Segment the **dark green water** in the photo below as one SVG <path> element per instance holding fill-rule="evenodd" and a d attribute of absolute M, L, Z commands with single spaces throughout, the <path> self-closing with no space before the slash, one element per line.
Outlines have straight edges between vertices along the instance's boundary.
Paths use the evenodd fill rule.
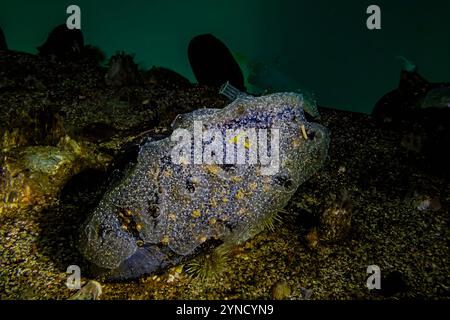
<path fill-rule="evenodd" d="M 275 63 L 282 74 L 305 87 L 315 92 L 320 104 L 332 107 L 362 112 L 370 112 L 375 102 L 386 92 L 397 86 L 400 64 L 394 57 L 401 55 L 415 62 L 423 76 L 432 81 L 448 81 L 450 77 L 450 44 L 448 37 L 450 30 L 450 1 L 431 0 L 427 1 L 385 0 L 375 1 L 381 8 L 382 30 L 369 31 L 366 27 L 366 7 L 374 2 L 364 0 L 344 1 L 321 0 L 309 1 L 300 0 L 294 1 L 235 0 L 221 1 L 193 0 L 189 1 L 159 0 L 148 1 L 138 0 L 121 1 L 117 0 L 40 1 L 24 0 L 1 0 L 0 5 L 0 24 L 4 30 L 10 49 L 32 52 L 44 41 L 49 31 L 58 24 L 65 22 L 67 5 L 78 4 L 82 12 L 82 28 L 86 42 L 101 47 L 109 56 L 118 50 L 135 53 L 137 61 L 148 68 L 154 65 L 169 67 L 194 80 L 186 54 L 189 41 L 193 36 L 203 33 L 212 33 L 225 42 L 233 52 L 242 54 L 249 59 Z"/>

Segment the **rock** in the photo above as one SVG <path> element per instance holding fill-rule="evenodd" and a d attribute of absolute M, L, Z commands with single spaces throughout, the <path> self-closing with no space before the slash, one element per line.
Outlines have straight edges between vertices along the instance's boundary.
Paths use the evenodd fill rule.
<path fill-rule="evenodd" d="M 449 153 L 445 151 L 450 143 L 450 108 L 434 107 L 420 109 L 416 111 L 414 119 L 404 128 L 400 129 L 399 136 L 399 144 L 408 152 L 411 157 L 411 161 L 415 160 L 419 166 L 434 174 L 443 174 L 448 176 L 450 173 L 450 168 L 448 165 L 450 158 Z"/>
<path fill-rule="evenodd" d="M 8 50 L 8 48 L 5 36 L 3 31 L 1 27 L 0 28 L 0 51 L 4 51 Z"/>
<path fill-rule="evenodd" d="M 81 30 L 77 29 L 68 29 L 66 24 L 61 24 L 53 29 L 50 33 L 45 43 L 39 47 L 38 46 L 39 55 L 44 56 L 55 56 L 59 58 L 69 58 L 79 57 L 83 49 L 84 45 L 84 38 Z"/>
<path fill-rule="evenodd" d="M 289 298 L 291 294 L 291 288 L 287 282 L 283 280 L 279 281 L 278 281 L 272 286 L 271 291 L 271 295 L 272 299 L 277 300 L 283 300 Z"/>
<path fill-rule="evenodd" d="M 105 61 L 106 57 L 105 53 L 98 47 L 91 45 L 85 45 L 82 51 L 82 55 L 83 59 L 87 62 L 93 63 L 95 65 L 100 65 Z"/>
<path fill-rule="evenodd" d="M 398 124 L 403 119 L 410 117 L 414 110 L 420 107 L 418 105 L 432 85 L 416 71 L 411 71 L 401 70 L 400 79 L 398 88 L 386 94 L 376 103 L 372 112 L 372 116 L 378 121 L 382 123 L 391 123 Z"/>
<path fill-rule="evenodd" d="M 428 91 L 420 107 L 424 109 L 427 108 L 450 108 L 450 86 L 448 85 L 441 85 L 443 86 L 438 86 Z"/>
<path fill-rule="evenodd" d="M 413 132 L 406 132 L 402 137 L 400 142 L 401 146 L 407 150 L 418 154 L 422 152 L 423 150 L 424 142 L 424 138 L 421 134 L 417 134 Z"/>
<path fill-rule="evenodd" d="M 110 86 L 118 87 L 134 85 L 140 80 L 140 76 L 137 64 L 135 64 L 133 56 L 126 54 L 122 52 L 115 55 L 110 58 L 109 64 L 109 68 L 105 77 L 106 84 Z"/>
<path fill-rule="evenodd" d="M 66 137 L 58 146 L 31 146 L 13 149 L 8 152 L 4 153 L 0 163 L 0 201 L 0 214 L 4 215 L 15 214 L 22 209 L 26 208 L 31 205 L 36 206 L 49 206 L 57 200 L 60 191 L 66 182 L 74 175 L 82 170 L 90 167 L 95 168 L 102 168 L 112 159 L 89 149 Z"/>
<path fill-rule="evenodd" d="M 232 54 L 225 44 L 214 36 L 210 34 L 205 34 L 194 37 L 190 42 L 188 49 L 188 55 L 191 67 L 196 78 L 199 84 L 204 85 L 213 86 L 218 88 L 228 81 L 240 91 L 246 91 L 244 83 L 244 79 L 242 71 L 239 65 L 234 58 Z"/>
<path fill-rule="evenodd" d="M 402 122 L 413 123 L 421 123 L 428 114 L 436 111 L 428 109 L 448 109 L 450 102 L 450 83 L 437 83 L 429 82 L 424 78 L 415 70 L 411 71 L 401 70 L 400 79 L 398 88 L 389 92 L 377 101 L 372 112 L 372 116 L 380 123 L 391 123 L 394 127 L 398 127 Z"/>
<path fill-rule="evenodd" d="M 174 265 L 217 246 L 222 243 L 227 246 L 241 243 L 256 235 L 273 215 L 284 206 L 299 186 L 321 168 L 326 158 L 329 142 L 329 133 L 326 128 L 318 124 L 305 121 L 302 108 L 302 96 L 297 94 L 281 93 L 259 97 L 247 97 L 238 99 L 223 109 L 202 109 L 178 117 L 173 125 L 175 131 L 171 138 L 147 142 L 140 149 L 137 164 L 128 171 L 119 183 L 111 186 L 82 228 L 80 247 L 82 254 L 94 265 L 93 272 L 114 279 L 136 278 L 143 274 L 152 273 Z M 199 130 L 207 136 L 214 130 L 214 144 L 207 138 L 196 152 L 203 150 L 204 160 L 211 159 L 209 163 L 191 164 L 191 132 Z M 220 138 L 222 132 L 238 129 L 257 132 L 267 140 L 267 129 L 273 130 L 271 141 L 271 161 L 262 162 L 268 150 L 263 138 L 259 143 L 253 143 L 237 132 L 226 135 L 226 139 Z M 245 163 L 237 164 L 224 164 L 220 150 L 234 149 L 236 144 L 238 150 L 248 150 L 252 155 L 259 154 L 259 160 L 249 164 L 250 156 L 245 157 Z M 276 132 L 280 133 L 278 144 L 274 144 Z M 307 133 L 308 139 L 303 138 L 302 125 Z"/>
<path fill-rule="evenodd" d="M 187 88 L 192 86 L 189 80 L 180 74 L 176 72 L 166 68 L 160 67 L 154 67 L 146 72 L 145 73 L 145 79 L 148 83 L 157 85 L 166 88 Z"/>

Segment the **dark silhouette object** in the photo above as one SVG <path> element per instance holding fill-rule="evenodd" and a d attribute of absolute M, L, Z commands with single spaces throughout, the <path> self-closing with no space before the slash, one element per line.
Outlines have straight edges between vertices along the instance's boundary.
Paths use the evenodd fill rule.
<path fill-rule="evenodd" d="M 83 58 L 97 65 L 100 65 L 105 61 L 106 57 L 105 53 L 99 48 L 95 46 L 91 45 L 84 45 L 82 54 Z"/>
<path fill-rule="evenodd" d="M 50 33 L 45 43 L 38 48 L 40 56 L 55 56 L 61 58 L 70 58 L 79 57 L 84 47 L 84 38 L 81 30 L 75 29 L 68 29 L 65 23 L 54 28 Z"/>
<path fill-rule="evenodd" d="M 188 55 L 191 67 L 198 82 L 200 84 L 218 87 L 218 88 L 228 81 L 235 87 L 241 91 L 246 91 L 244 84 L 244 79 L 242 71 L 230 51 L 225 44 L 211 34 L 204 34 L 195 37 L 190 41 L 188 49 Z"/>
<path fill-rule="evenodd" d="M 424 97 L 429 88 L 430 84 L 416 72 L 411 72 L 402 70 L 400 77 L 399 85 L 397 89 L 391 91 L 383 96 L 376 104 L 372 112 L 372 116 L 377 120 L 384 123 L 396 122 L 401 119 L 408 116 L 408 111 L 418 108 L 417 104 L 419 97 Z"/>
<path fill-rule="evenodd" d="M 8 49 L 5 36 L 3 31 L 1 27 L 0 28 L 0 50 L 4 50 L 4 51 L 8 50 Z"/>
<path fill-rule="evenodd" d="M 391 123 L 396 124 L 403 121 L 417 116 L 417 113 L 421 113 L 431 107 L 443 108 L 439 105 L 433 105 L 427 102 L 428 93 L 450 90 L 450 83 L 432 83 L 423 78 L 417 71 L 411 71 L 401 70 L 400 79 L 398 88 L 387 93 L 376 103 L 372 112 L 372 116 L 378 121 L 382 123 Z"/>
<path fill-rule="evenodd" d="M 412 155 L 416 154 L 419 159 L 423 158 L 421 166 L 435 174 L 449 176 L 450 170 L 448 164 L 450 160 L 449 153 L 445 151 L 450 143 L 450 83 L 431 83 L 418 74 L 416 70 L 410 71 L 402 70 L 398 88 L 384 95 L 377 103 L 372 113 L 373 118 L 382 126 L 386 126 L 395 132 L 401 146 Z"/>
<path fill-rule="evenodd" d="M 137 65 L 134 61 L 134 56 L 120 52 L 110 58 L 109 64 L 109 68 L 105 76 L 105 81 L 107 85 L 115 87 L 119 87 L 130 86 L 138 83 L 141 79 L 140 73 Z"/>

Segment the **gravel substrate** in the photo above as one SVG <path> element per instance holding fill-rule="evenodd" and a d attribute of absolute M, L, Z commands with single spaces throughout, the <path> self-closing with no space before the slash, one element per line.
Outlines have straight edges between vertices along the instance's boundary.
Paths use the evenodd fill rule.
<path fill-rule="evenodd" d="M 450 187 L 448 174 L 438 169 L 420 154 L 402 147 L 403 129 L 390 129 L 379 125 L 367 115 L 321 108 L 321 122 L 331 130 L 329 157 L 324 168 L 302 185 L 282 212 L 273 230 L 267 230 L 229 252 L 221 273 L 203 281 L 187 273 L 188 265 L 176 266 L 160 274 L 145 276 L 136 281 L 108 283 L 98 279 L 104 289 L 100 299 L 329 299 L 446 299 L 450 298 L 449 227 Z M 130 143 L 144 139 L 147 135 L 164 133 L 176 114 L 203 107 L 223 107 L 227 102 L 218 96 L 216 89 L 190 85 L 166 69 L 152 69 L 143 84 L 127 89 L 108 88 L 103 82 L 105 69 L 91 65 L 67 65 L 45 61 L 31 55 L 11 52 L 0 57 L 0 122 L 9 124 L 0 127 L 0 161 L 12 147 L 35 145 L 54 145 L 67 135 L 78 141 L 87 141 L 114 158 Z M 70 180 L 57 200 L 37 206 L 23 206 L 15 212 L 0 216 L 0 299 L 67 299 L 76 293 L 66 287 L 66 268 L 71 265 L 80 265 L 83 285 L 92 279 L 76 246 L 79 228 L 100 197 L 107 178 L 104 171 L 92 168 Z M 366 285 L 367 267 L 376 264 L 381 270 L 381 289 L 369 290 Z M 336 229 L 326 234 L 339 234 L 341 239 L 324 239 L 323 213 L 329 212 L 327 228 Z M 347 219 L 351 216 L 350 230 L 346 230 L 342 219 L 332 219 L 335 211 L 344 212 Z"/>
<path fill-rule="evenodd" d="M 138 280 L 125 283 L 102 283 L 104 299 L 270 299 L 272 284 L 284 279 L 292 291 L 287 299 L 303 299 L 303 289 L 312 289 L 311 299 L 391 299 L 404 298 L 449 299 L 449 217 L 448 210 L 450 190 L 447 178 L 431 175 L 411 164 L 410 155 L 400 147 L 394 132 L 378 129 L 366 115 L 323 109 L 321 121 L 332 130 L 332 140 L 329 159 L 324 169 L 301 187 L 281 214 L 282 220 L 273 231 L 266 231 L 231 252 L 224 271 L 215 279 L 201 281 L 188 275 L 182 266 L 173 268 L 162 274 L 146 276 Z M 85 190 L 74 203 L 65 203 L 50 209 L 31 208 L 16 217 L 0 218 L 0 248 L 2 248 L 0 264 L 0 299 L 67 299 L 74 293 L 66 287 L 66 267 L 72 264 L 84 265 L 74 246 L 78 226 L 83 219 L 95 194 L 94 190 Z M 335 244 L 322 243 L 319 238 L 317 246 L 310 246 L 305 237 L 329 203 L 331 194 L 338 194 L 347 189 L 352 206 L 352 225 L 347 238 Z M 366 285 L 368 265 L 380 266 L 382 274 L 382 290 L 368 290 Z M 417 198 L 426 196 L 440 198 L 441 208 L 436 211 L 421 211 L 416 208 Z M 83 284 L 90 279 L 83 277 Z"/>

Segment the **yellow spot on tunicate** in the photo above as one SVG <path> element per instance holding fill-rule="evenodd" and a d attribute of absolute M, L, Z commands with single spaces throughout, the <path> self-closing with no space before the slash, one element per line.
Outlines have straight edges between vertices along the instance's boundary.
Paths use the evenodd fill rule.
<path fill-rule="evenodd" d="M 217 203 L 216 199 L 212 198 L 210 202 L 211 207 L 215 208 L 216 206 L 217 208 Z"/>
<path fill-rule="evenodd" d="M 179 265 L 181 266 L 176 267 L 175 272 L 178 273 L 182 273 L 183 269 L 183 265 Z"/>
<path fill-rule="evenodd" d="M 227 203 L 229 201 L 227 197 L 223 197 L 222 201 L 223 203 Z"/>
<path fill-rule="evenodd" d="M 125 215 L 128 216 L 132 216 L 132 211 L 128 209 L 128 210 L 125 211 Z"/>
<path fill-rule="evenodd" d="M 294 148 L 298 148 L 300 145 L 300 140 L 298 139 L 293 139 L 292 144 L 292 145 Z"/>
<path fill-rule="evenodd" d="M 136 240 L 136 245 L 140 247 L 141 247 L 145 244 L 144 243 L 142 240 L 138 240 L 137 242 Z"/>
<path fill-rule="evenodd" d="M 190 160 L 186 157 L 180 157 L 179 162 L 181 166 L 186 167 L 190 164 Z"/>
<path fill-rule="evenodd" d="M 176 215 L 174 213 L 170 213 L 168 216 L 169 220 L 174 221 L 176 220 Z"/>
<path fill-rule="evenodd" d="M 269 176 L 265 176 L 263 181 L 265 182 L 263 183 L 270 184 L 271 182 L 271 177 Z"/>
<path fill-rule="evenodd" d="M 128 229 L 126 225 L 123 225 L 121 226 L 123 230 L 127 231 Z"/>
<path fill-rule="evenodd" d="M 245 141 L 244 142 L 244 147 L 248 149 L 251 147 L 251 143 L 250 142 L 246 137 L 246 133 L 245 132 L 241 133 L 240 133 L 228 140 L 229 143 L 238 144 L 240 139 L 244 137 Z"/>
<path fill-rule="evenodd" d="M 165 245 L 168 245 L 169 243 L 169 238 L 167 235 L 165 236 L 161 239 L 161 243 Z"/>
<path fill-rule="evenodd" d="M 231 181 L 236 183 L 244 181 L 243 180 L 243 178 L 239 176 L 233 176 L 231 179 Z"/>
<path fill-rule="evenodd" d="M 214 218 L 211 218 L 209 221 L 210 224 L 213 225 L 218 221 Z"/>
<path fill-rule="evenodd" d="M 247 210 L 243 208 L 241 208 L 238 212 L 239 215 L 243 215 L 247 213 Z"/>
<path fill-rule="evenodd" d="M 191 180 L 192 183 L 196 185 L 197 185 L 201 182 L 200 181 L 198 177 L 193 177 Z"/>
<path fill-rule="evenodd" d="M 219 167 L 216 165 L 208 165 L 207 164 L 206 169 L 210 174 L 217 175 L 219 172 Z"/>
<path fill-rule="evenodd" d="M 156 168 L 150 168 L 148 172 L 147 171 L 148 176 L 153 177 L 155 177 L 157 174 L 158 173 Z"/>
<path fill-rule="evenodd" d="M 164 174 L 165 177 L 171 177 L 172 175 L 172 171 L 168 170 L 165 170 L 163 174 Z"/>
<path fill-rule="evenodd" d="M 202 243 L 206 241 L 207 239 L 207 237 L 203 235 L 202 234 L 199 238 L 200 242 Z"/>
<path fill-rule="evenodd" d="M 239 190 L 238 190 L 235 196 L 236 199 L 238 200 L 242 199 L 245 195 L 245 194 L 241 189 Z"/>
<path fill-rule="evenodd" d="M 238 107 L 237 105 L 236 112 L 238 115 L 242 115 L 245 111 L 245 106 L 243 105 L 239 105 Z"/>
<path fill-rule="evenodd" d="M 141 231 L 142 227 L 142 225 L 140 224 L 136 224 L 136 229 L 139 233 Z"/>
<path fill-rule="evenodd" d="M 304 139 L 307 140 L 308 138 L 305 128 L 305 126 L 303 125 L 301 125 L 301 131 Z"/>
<path fill-rule="evenodd" d="M 249 189 L 252 190 L 256 190 L 257 186 L 257 183 L 255 182 L 253 182 L 249 184 Z"/>
<path fill-rule="evenodd" d="M 201 212 L 198 210 L 194 210 L 192 214 L 193 217 L 196 218 L 200 217 L 201 216 Z"/>

